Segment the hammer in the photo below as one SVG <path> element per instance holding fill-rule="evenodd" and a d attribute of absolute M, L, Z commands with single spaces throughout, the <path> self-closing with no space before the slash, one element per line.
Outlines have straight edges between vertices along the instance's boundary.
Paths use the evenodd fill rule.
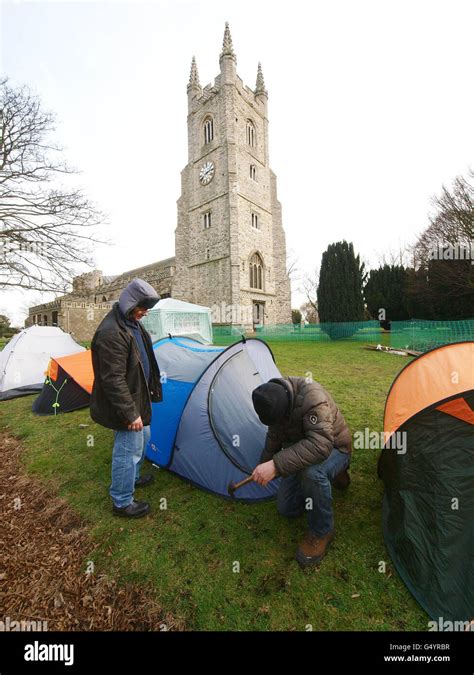
<path fill-rule="evenodd" d="M 227 489 L 228 490 L 228 494 L 233 497 L 235 492 L 235 491 L 253 481 L 253 480 L 252 476 L 250 476 L 245 479 L 237 483 L 230 482 Z"/>

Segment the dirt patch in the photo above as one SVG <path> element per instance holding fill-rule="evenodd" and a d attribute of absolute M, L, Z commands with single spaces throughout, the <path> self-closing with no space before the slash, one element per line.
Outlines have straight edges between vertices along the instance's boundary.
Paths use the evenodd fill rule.
<path fill-rule="evenodd" d="M 19 440 L 7 434 L 0 434 L 0 605 L 3 615 L 0 620 L 47 622 L 47 630 L 72 631 L 137 630 L 152 631 L 185 629 L 184 623 L 165 613 L 153 599 L 154 589 L 120 582 L 96 573 L 86 574 L 85 563 L 93 553 L 96 546 L 91 541 L 84 523 L 65 501 L 55 496 L 38 480 L 25 474 L 19 460 L 22 450 Z"/>

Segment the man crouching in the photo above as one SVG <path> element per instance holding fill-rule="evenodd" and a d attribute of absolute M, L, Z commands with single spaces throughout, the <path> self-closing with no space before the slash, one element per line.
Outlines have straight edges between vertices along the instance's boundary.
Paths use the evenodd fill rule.
<path fill-rule="evenodd" d="M 275 378 L 255 389 L 252 393 L 253 405 L 262 423 L 269 427 L 260 463 L 254 470 L 252 475 L 255 482 L 263 486 L 278 475 L 282 477 L 277 497 L 278 513 L 287 517 L 298 517 L 306 510 L 308 531 L 296 552 L 296 559 L 303 568 L 320 563 L 334 535 L 334 525 L 331 484 L 340 489 L 348 488 L 350 480 L 348 470 L 352 450 L 350 433 L 343 416 L 330 394 L 318 383 L 302 377 Z"/>
<path fill-rule="evenodd" d="M 112 457 L 112 481 L 110 492 L 113 502 L 113 514 L 119 516 L 137 518 L 146 515 L 150 510 L 149 503 L 133 500 L 135 487 L 142 487 L 152 482 L 153 475 L 139 477 L 146 447 L 150 438 L 151 404 L 162 400 L 162 388 L 159 369 L 153 350 L 150 336 L 140 323 L 140 319 L 159 301 L 159 296 L 149 283 L 135 278 L 122 292 L 119 299 L 97 328 L 91 344 L 94 381 L 91 397 L 90 412 L 92 419 L 103 426 L 114 430 L 114 443 Z"/>

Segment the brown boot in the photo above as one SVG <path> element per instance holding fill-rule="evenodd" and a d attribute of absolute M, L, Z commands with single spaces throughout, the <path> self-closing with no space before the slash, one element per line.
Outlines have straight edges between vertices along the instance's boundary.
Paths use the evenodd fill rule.
<path fill-rule="evenodd" d="M 333 487 L 339 490 L 343 490 L 347 489 L 350 483 L 350 476 L 348 471 L 344 470 L 337 475 L 332 482 Z"/>
<path fill-rule="evenodd" d="M 319 537 L 311 532 L 307 532 L 303 540 L 299 545 L 295 556 L 300 566 L 304 568 L 316 565 L 319 563 L 326 553 L 329 543 L 334 539 L 334 534 L 332 531 L 321 537 Z"/>

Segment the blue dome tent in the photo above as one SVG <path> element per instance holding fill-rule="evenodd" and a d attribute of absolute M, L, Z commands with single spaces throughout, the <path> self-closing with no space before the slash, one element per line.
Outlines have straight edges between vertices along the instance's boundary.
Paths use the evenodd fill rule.
<path fill-rule="evenodd" d="M 267 429 L 260 421 L 253 408 L 251 393 L 256 387 L 274 377 L 281 377 L 269 347 L 259 339 L 244 339 L 226 348 L 212 345 L 203 345 L 191 338 L 170 336 L 154 343 L 154 352 L 162 374 L 163 386 L 163 402 L 154 404 L 151 428 L 151 439 L 146 451 L 147 458 L 159 467 L 166 468 L 199 487 L 224 497 L 228 497 L 227 489 L 230 482 L 238 482 L 248 477 L 259 462 L 265 440 Z M 278 478 L 263 488 L 253 482 L 241 488 L 235 496 L 244 501 L 256 501 L 275 497 L 279 482 Z"/>

